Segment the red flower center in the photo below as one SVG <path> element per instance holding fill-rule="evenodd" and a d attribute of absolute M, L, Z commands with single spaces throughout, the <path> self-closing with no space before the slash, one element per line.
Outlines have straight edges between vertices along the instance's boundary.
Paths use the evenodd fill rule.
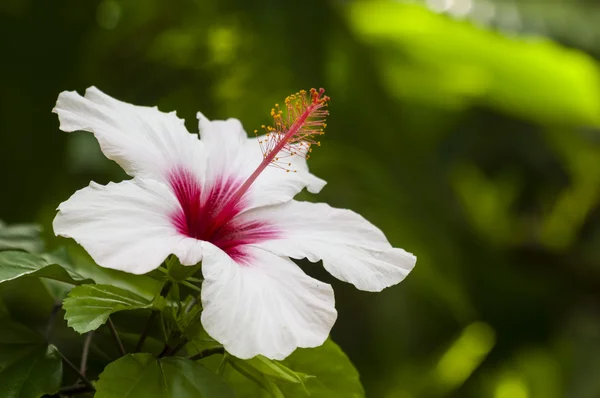
<path fill-rule="evenodd" d="M 220 248 L 236 261 L 244 263 L 247 258 L 247 254 L 244 250 L 245 245 L 256 243 L 277 237 L 278 233 L 277 229 L 267 223 L 254 220 L 250 221 L 237 217 L 247 206 L 243 197 L 232 201 L 231 197 L 242 184 L 232 178 L 221 178 L 211 187 L 202 187 L 195 176 L 186 169 L 177 169 L 170 173 L 169 181 L 181 207 L 171 215 L 171 219 L 179 233 L 192 238 L 209 242 Z"/>

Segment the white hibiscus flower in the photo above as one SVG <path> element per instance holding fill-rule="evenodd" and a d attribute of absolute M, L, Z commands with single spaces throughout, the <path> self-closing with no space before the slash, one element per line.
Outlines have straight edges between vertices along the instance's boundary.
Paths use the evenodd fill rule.
<path fill-rule="evenodd" d="M 271 112 L 275 123 L 263 137 L 249 139 L 238 120 L 210 121 L 198 112 L 200 137 L 189 133 L 174 112 L 162 113 L 156 108 L 136 106 L 119 101 L 91 86 L 83 97 L 75 92 L 62 92 L 53 111 L 58 114 L 62 131 L 86 130 L 93 133 L 106 156 L 117 162 L 133 179 L 104 186 L 93 182 L 60 205 L 53 225 L 56 235 L 72 238 L 85 248 L 99 265 L 136 274 L 143 274 L 159 267 L 170 254 L 176 255 L 182 264 L 192 266 L 202 261 L 202 323 L 207 332 L 238 358 L 250 358 L 259 354 L 274 359 L 283 359 L 298 347 L 317 347 L 325 341 L 337 317 L 332 286 L 309 277 L 290 258 L 323 261 L 324 268 L 338 279 L 351 283 L 361 290 L 378 291 L 402 281 L 415 265 L 416 257 L 400 248 L 393 248 L 379 229 L 351 210 L 333 208 L 326 204 L 295 201 L 293 196 L 306 187 L 311 193 L 318 193 L 326 183 L 308 171 L 306 156 L 315 137 L 323 133 L 327 99 L 321 91 L 302 92 L 287 98 L 285 117 L 277 105 Z"/>

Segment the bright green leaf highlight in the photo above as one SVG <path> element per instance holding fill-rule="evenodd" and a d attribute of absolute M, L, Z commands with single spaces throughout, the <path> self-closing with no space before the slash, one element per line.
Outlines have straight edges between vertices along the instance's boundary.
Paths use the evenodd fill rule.
<path fill-rule="evenodd" d="M 73 271 L 67 270 L 53 261 L 51 256 L 44 257 L 20 251 L 4 251 L 0 253 L 0 283 L 16 279 L 17 278 L 28 275 L 43 277 L 73 284 L 77 284 L 86 279 Z"/>
<path fill-rule="evenodd" d="M 179 357 L 169 357 L 158 360 L 151 355 L 146 353 L 131 354 L 121 358 L 107 366 L 97 382 L 95 398 L 163 398 L 167 397 L 186 398 L 235 398 L 234 392 L 216 375 L 198 363 Z"/>
<path fill-rule="evenodd" d="M 38 398 L 46 394 L 53 394 L 58 391 L 62 378 L 62 361 L 56 347 L 47 344 L 43 338 L 36 333 L 19 324 L 3 321 L 0 325 L 0 398 Z"/>
<path fill-rule="evenodd" d="M 63 307 L 65 311 L 65 317 L 69 326 L 79 333 L 85 333 L 96 329 L 107 321 L 109 315 L 119 311 L 151 308 L 154 305 L 150 301 L 134 293 L 117 287 L 105 285 L 82 285 L 73 289 L 63 303 Z"/>
<path fill-rule="evenodd" d="M 495 391 L 494 398 L 530 398 L 530 394 L 528 392 L 528 386 L 519 375 L 503 375 Z"/>
<path fill-rule="evenodd" d="M 600 83 L 599 70 L 593 58 L 583 53 L 565 48 L 542 38 L 534 39 L 512 38 L 431 12 L 422 6 L 394 1 L 370 1 L 366 2 L 352 2 L 348 14 L 349 24 L 363 41 L 379 47 L 377 65 L 392 96 L 410 100 L 461 108 L 477 100 L 499 110 L 543 125 L 600 126 L 600 93 L 597 88 Z"/>
<path fill-rule="evenodd" d="M 466 327 L 458 338 L 443 356 L 437 366 L 437 378 L 439 381 L 439 385 L 451 388 L 461 385 L 473 372 L 477 368 L 493 347 L 495 344 L 495 332 L 490 326 L 482 322 L 475 322 Z"/>

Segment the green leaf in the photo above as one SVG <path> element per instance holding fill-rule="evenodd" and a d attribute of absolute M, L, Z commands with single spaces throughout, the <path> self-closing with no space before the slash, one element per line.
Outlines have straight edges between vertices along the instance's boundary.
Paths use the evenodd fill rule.
<path fill-rule="evenodd" d="M 198 339 L 205 340 L 205 338 L 214 343 L 214 340 L 208 337 L 201 324 L 200 317 L 202 309 L 202 306 L 199 299 L 188 295 L 185 300 L 181 304 L 181 308 L 174 317 L 176 323 L 178 328 L 187 339 L 191 341 Z"/>
<path fill-rule="evenodd" d="M 306 380 L 305 386 L 311 397 L 316 398 L 324 397 L 331 398 L 337 397 L 352 398 L 360 398 L 365 396 L 358 373 L 349 359 L 337 344 L 330 339 L 321 346 L 311 349 L 302 348 L 298 349 L 289 357 L 281 362 L 285 365 L 296 372 L 313 375 L 316 377 Z M 282 387 L 286 396 L 301 395 L 303 386 L 288 384 Z"/>
<path fill-rule="evenodd" d="M 43 277 L 73 284 L 78 284 L 86 279 L 75 272 L 65 269 L 54 261 L 56 259 L 51 255 L 39 255 L 18 251 L 2 251 L 0 254 L 0 283 L 13 280 L 20 277 L 28 275 Z"/>
<path fill-rule="evenodd" d="M 96 329 L 107 321 L 109 315 L 119 311 L 152 308 L 154 303 L 132 292 L 117 287 L 105 285 L 82 285 L 73 289 L 63 303 L 63 307 L 65 311 L 65 317 L 69 326 L 79 333 L 85 333 Z"/>
<path fill-rule="evenodd" d="M 365 397 L 364 391 L 357 371 L 349 359 L 339 346 L 329 339 L 322 346 L 311 349 L 302 348 L 298 349 L 282 363 L 294 371 L 316 376 L 307 380 L 305 384 L 312 398 L 332 398 L 336 397 L 353 398 Z M 292 391 L 300 395 L 302 386 L 287 384 L 283 389 L 287 396 L 293 396 Z"/>
<path fill-rule="evenodd" d="M 297 373 L 287 367 L 281 362 L 275 361 L 260 355 L 245 361 L 234 357 L 230 357 L 229 361 L 240 365 L 242 363 L 255 369 L 266 376 L 271 378 L 294 383 L 302 383 L 310 377 L 301 373 Z"/>
<path fill-rule="evenodd" d="M 57 349 L 53 346 L 46 343 L 42 336 L 19 324 L 3 321 L 0 325 L 0 397 L 5 398 L 38 398 L 46 394 L 53 394 L 57 392 L 62 380 L 62 361 Z"/>
<path fill-rule="evenodd" d="M 284 398 L 283 392 L 271 378 L 264 374 L 246 361 L 238 359 L 229 355 L 226 359 L 228 364 L 232 366 L 237 372 L 245 377 L 245 379 L 239 379 L 237 383 L 234 381 L 234 385 L 238 383 L 242 386 L 251 380 L 255 385 L 260 387 L 268 393 L 268 395 L 274 398 Z M 256 386 L 252 386 L 251 392 L 252 396 L 256 396 L 260 395 L 261 391 L 253 392 Z M 242 389 L 247 390 L 247 387 L 242 387 Z"/>
<path fill-rule="evenodd" d="M 96 393 L 95 398 L 162 398 L 167 397 L 188 398 L 235 398 L 234 393 L 217 375 L 198 363 L 179 357 L 169 357 L 158 360 L 151 355 L 146 353 L 128 355 L 108 365 L 100 376 L 99 380 L 96 385 Z"/>
<path fill-rule="evenodd" d="M 63 301 L 74 286 L 71 284 L 51 279 L 41 278 L 40 281 L 45 288 L 48 293 L 53 299 L 53 301 L 59 302 Z"/>
<path fill-rule="evenodd" d="M 43 250 L 43 242 L 40 236 L 41 230 L 39 226 L 30 224 L 14 225 L 8 226 L 0 221 L 0 251 L 9 250 L 22 250 L 28 252 L 39 252 Z"/>
<path fill-rule="evenodd" d="M 232 385 L 240 398 L 261 397 L 279 397 L 265 383 L 265 379 L 277 385 L 284 397 L 338 398 L 361 398 L 365 396 L 363 388 L 360 382 L 358 373 L 348 358 L 332 340 L 328 340 L 320 347 L 309 349 L 298 349 L 286 359 L 280 362 L 270 361 L 281 365 L 277 372 L 272 364 L 267 365 L 266 361 L 254 358 L 249 361 L 242 361 L 238 359 L 229 358 L 230 363 L 237 372 L 227 372 L 227 379 Z M 303 382 L 290 382 L 281 374 L 286 372 L 284 368 L 301 378 Z M 261 386 L 262 390 L 257 387 L 256 382 Z M 240 366 L 240 362 L 245 362 L 245 365 Z M 243 378 L 238 372 L 244 374 Z"/>
<path fill-rule="evenodd" d="M 154 279 L 146 275 L 136 275 L 116 270 L 100 267 L 88 258 L 81 256 L 76 256 L 72 261 L 69 257 L 58 263 L 66 269 L 93 281 L 98 284 L 102 284 L 114 286 L 130 291 L 150 300 L 160 292 L 163 282 Z"/>
<path fill-rule="evenodd" d="M 190 340 L 186 346 L 186 350 L 189 355 L 194 355 L 199 353 L 209 348 L 221 345 L 217 341 L 211 338 L 204 329 L 203 330 L 199 324 L 197 330 L 197 333 Z M 187 337 L 191 335 L 183 333 Z"/>
<path fill-rule="evenodd" d="M 180 282 L 185 280 L 189 277 L 192 277 L 201 267 L 201 262 L 194 266 L 185 266 L 181 264 L 176 256 L 172 255 L 166 260 L 167 269 L 167 273 L 170 279 L 174 281 Z"/>

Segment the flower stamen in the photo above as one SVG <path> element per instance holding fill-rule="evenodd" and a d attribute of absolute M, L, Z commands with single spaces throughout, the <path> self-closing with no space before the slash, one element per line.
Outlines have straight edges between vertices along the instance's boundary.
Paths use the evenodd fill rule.
<path fill-rule="evenodd" d="M 326 126 L 325 119 L 328 114 L 326 109 L 329 97 L 324 95 L 324 89 L 311 89 L 309 94 L 304 90 L 289 96 L 285 99 L 285 115 L 278 103 L 270 110 L 274 121 L 273 126 L 260 126 L 267 133 L 263 138 L 258 137 L 258 130 L 255 130 L 264 159 L 268 160 L 268 164 L 289 171 L 297 171 L 289 169 L 292 163 L 286 162 L 286 158 L 297 155 L 308 159 L 312 150 L 311 146 L 315 144 L 320 147 L 320 142 L 316 138 L 323 134 Z"/>

